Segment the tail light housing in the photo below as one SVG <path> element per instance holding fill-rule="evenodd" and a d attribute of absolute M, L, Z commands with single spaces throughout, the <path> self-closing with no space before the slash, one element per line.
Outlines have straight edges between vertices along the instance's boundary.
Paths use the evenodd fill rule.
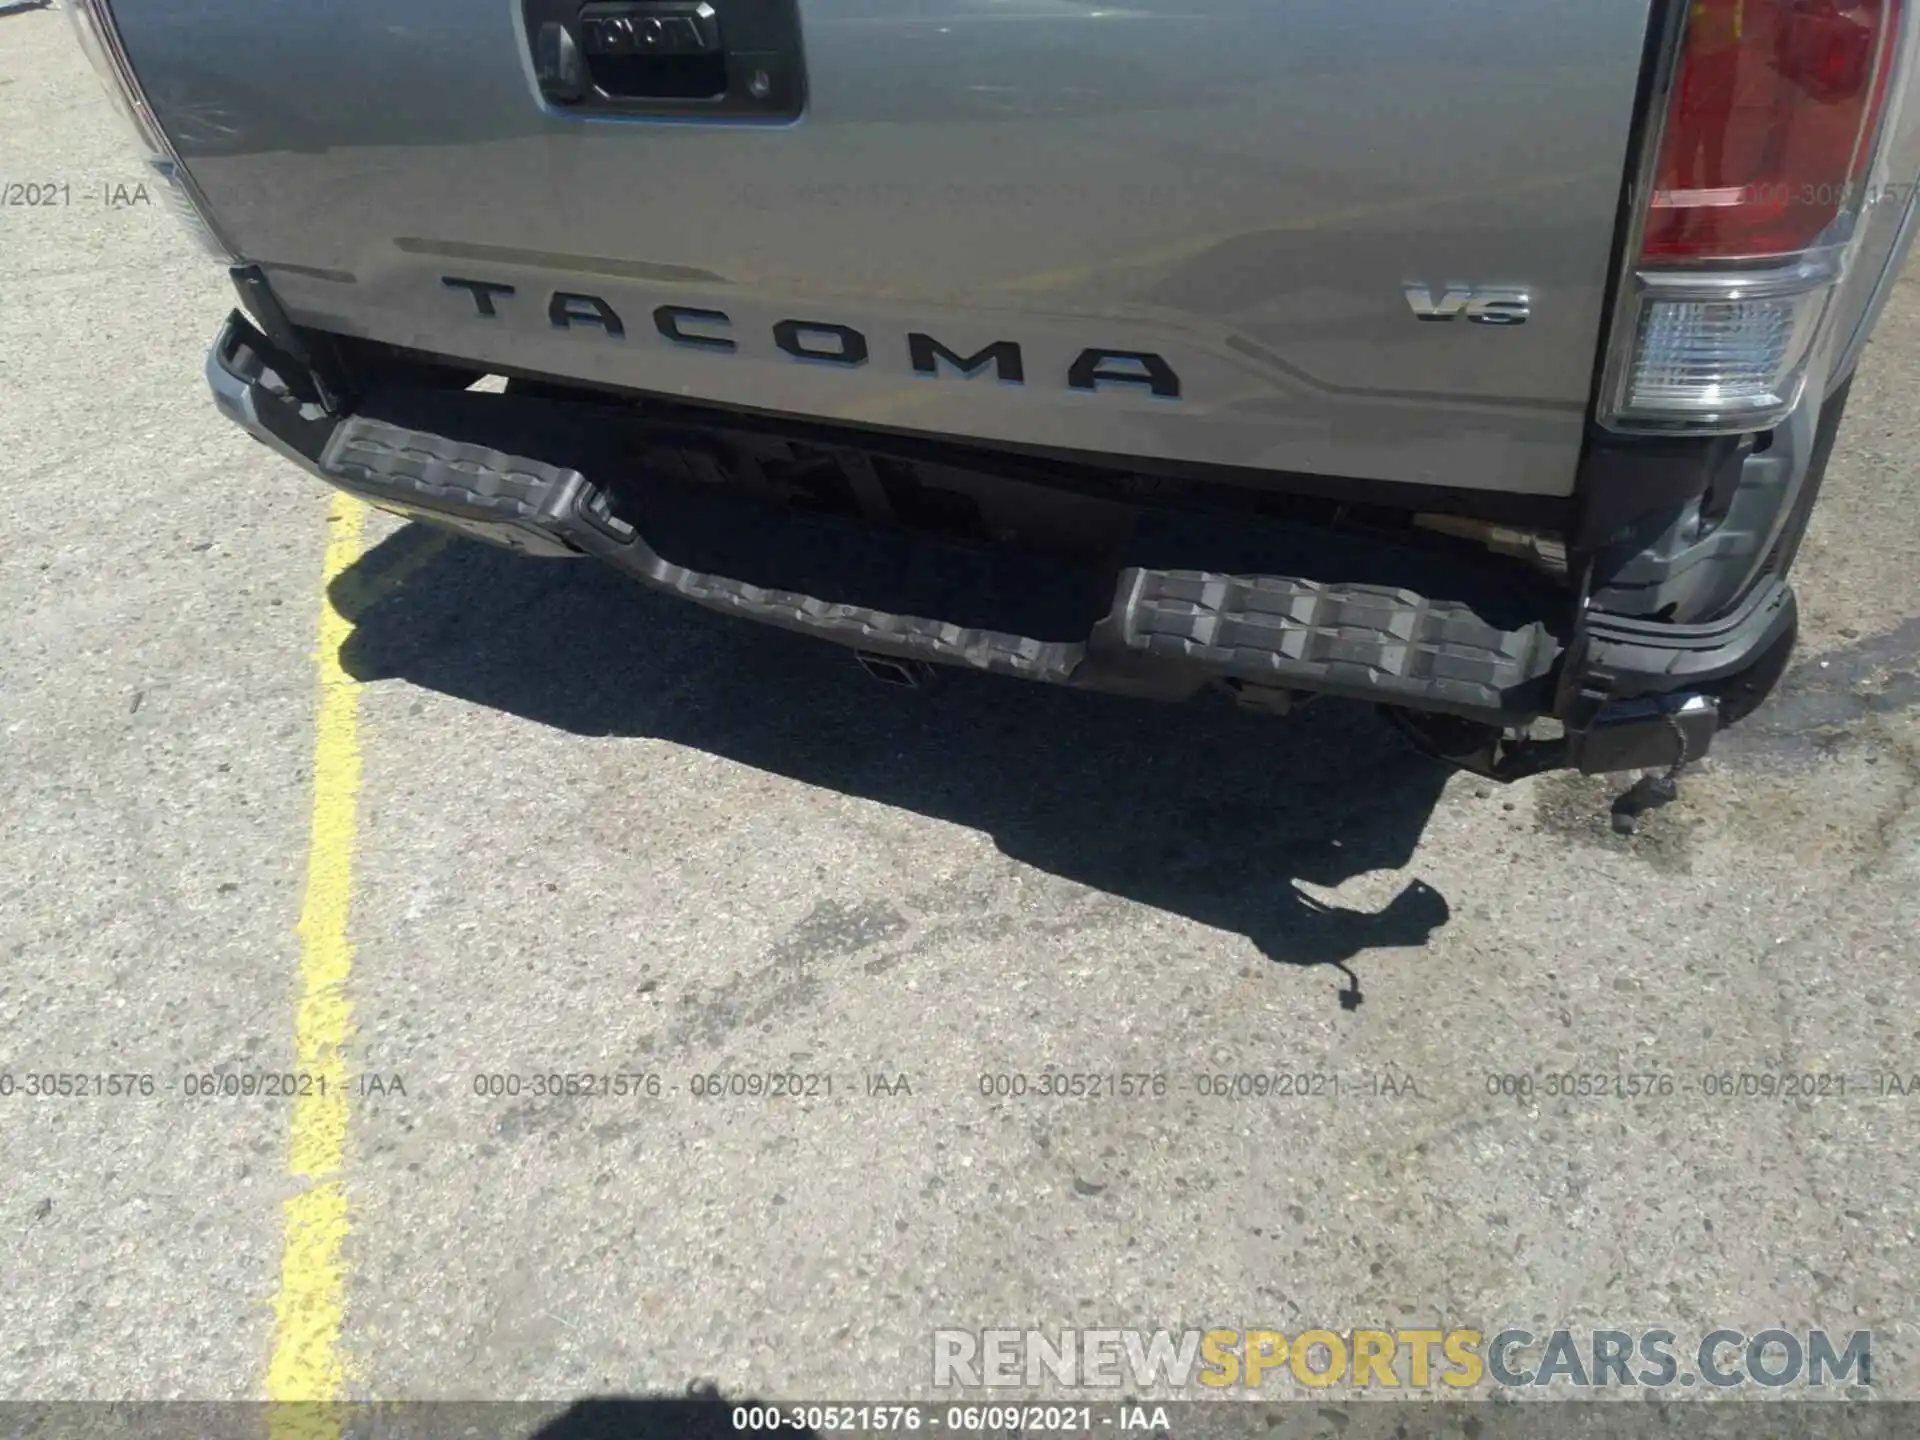
<path fill-rule="evenodd" d="M 132 132 L 171 209 L 203 250 L 226 263 L 239 263 L 240 257 L 220 235 L 203 196 L 154 114 L 122 45 L 109 0 L 69 0 L 67 12 L 79 45 L 103 83 L 114 106 Z"/>
<path fill-rule="evenodd" d="M 1630 264 L 1624 276 L 1598 418 L 1614 428 L 1719 433 L 1766 429 L 1782 421 L 1797 404 L 1871 184 L 1909 0 L 1680 0 L 1687 8 L 1677 53 L 1669 67 L 1635 205 Z"/>

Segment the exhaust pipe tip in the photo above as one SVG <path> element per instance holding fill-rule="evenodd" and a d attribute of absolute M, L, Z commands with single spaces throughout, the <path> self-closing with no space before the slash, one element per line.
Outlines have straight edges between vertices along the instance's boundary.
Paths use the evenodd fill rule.
<path fill-rule="evenodd" d="M 906 659 L 864 651 L 855 651 L 855 658 L 861 669 L 874 679 L 891 687 L 912 690 L 924 690 L 932 684 L 934 673 L 931 665 L 916 659 Z"/>

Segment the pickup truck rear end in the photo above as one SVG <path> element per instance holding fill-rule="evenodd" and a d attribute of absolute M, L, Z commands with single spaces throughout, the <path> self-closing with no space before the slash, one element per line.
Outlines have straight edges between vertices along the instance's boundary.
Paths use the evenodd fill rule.
<path fill-rule="evenodd" d="M 512 0 L 482 11 L 448 0 L 263 7 L 243 0 L 76 0 L 76 27 L 208 246 L 232 266 L 242 299 L 208 361 L 218 403 L 261 439 L 373 503 L 547 557 L 593 556 L 696 601 L 852 644 L 881 677 L 913 681 L 928 660 L 1171 699 L 1214 685 L 1273 710 L 1320 692 L 1380 701 L 1431 752 L 1503 779 L 1558 763 L 1599 771 L 1684 763 L 1766 695 L 1792 649 L 1795 603 L 1786 579 L 1876 306 L 1909 239 L 1920 130 L 1906 97 L 1918 38 L 1905 0 L 1473 0 L 1360 7 L 1334 0 Z"/>

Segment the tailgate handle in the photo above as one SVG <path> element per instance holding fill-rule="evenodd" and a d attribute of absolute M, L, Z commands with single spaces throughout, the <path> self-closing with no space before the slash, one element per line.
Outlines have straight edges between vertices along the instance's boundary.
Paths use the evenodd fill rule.
<path fill-rule="evenodd" d="M 616 2 L 588 4 L 581 9 L 575 26 L 588 76 L 597 92 L 615 100 L 708 100 L 725 94 L 728 86 L 727 62 L 721 43 L 719 16 L 707 0 L 642 0 L 641 4 Z"/>
<path fill-rule="evenodd" d="M 780 121 L 796 118 L 805 101 L 796 0 L 532 0 L 521 0 L 539 90 L 547 101 L 577 113 L 684 118 L 757 118 Z"/>

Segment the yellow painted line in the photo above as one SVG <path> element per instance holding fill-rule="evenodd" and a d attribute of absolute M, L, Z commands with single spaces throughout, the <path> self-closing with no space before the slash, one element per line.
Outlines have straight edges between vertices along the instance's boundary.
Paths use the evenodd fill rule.
<path fill-rule="evenodd" d="M 346 575 L 340 583 L 327 586 L 336 610 L 351 624 L 358 621 L 366 611 L 404 587 L 414 576 L 438 559 L 449 547 L 454 537 L 447 532 L 418 523 L 382 547 L 383 552 L 398 543 L 399 548 L 377 573 L 361 574 L 363 566 Z"/>
<path fill-rule="evenodd" d="M 345 495 L 336 495 L 329 520 L 315 661 L 318 694 L 311 819 L 305 895 L 297 930 L 301 944 L 293 1069 L 314 1077 L 310 1092 L 297 1096 L 292 1114 L 289 1171 L 302 1188 L 285 1204 L 280 1281 L 274 1304 L 276 1324 L 266 1386 L 271 1440 L 339 1435 L 339 1419 L 315 1405 L 343 1399 L 347 1374 L 339 1349 L 347 1288 L 342 1247 L 351 1228 L 343 1172 L 349 1124 L 349 1075 L 346 1055 L 354 1029 L 347 989 L 354 954 L 348 932 L 361 769 L 358 683 L 343 670 L 338 656 L 354 625 L 328 598 L 333 584 L 362 554 L 366 507 Z"/>

